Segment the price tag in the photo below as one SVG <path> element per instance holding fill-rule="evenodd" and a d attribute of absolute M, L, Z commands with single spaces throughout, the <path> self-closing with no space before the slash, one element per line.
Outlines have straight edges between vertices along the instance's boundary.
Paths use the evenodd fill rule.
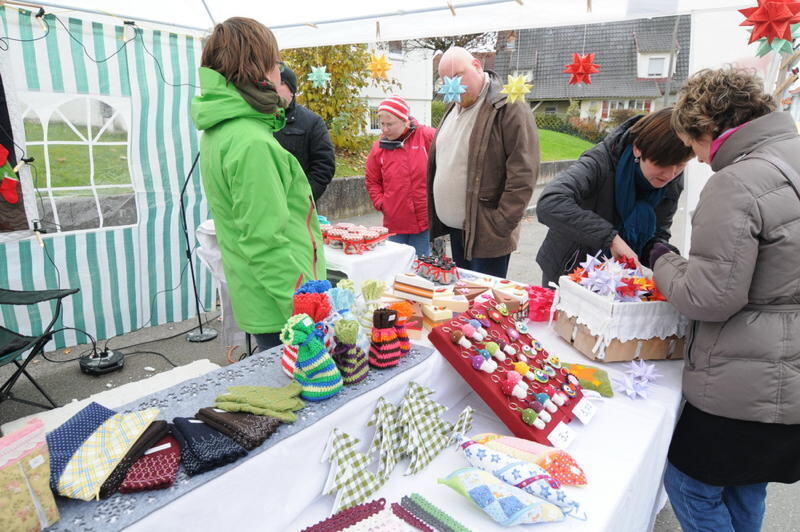
<path fill-rule="evenodd" d="M 37 455 L 37 456 L 30 460 L 29 462 L 29 466 L 31 469 L 35 469 L 43 464 L 45 460 L 43 455 Z"/>
<path fill-rule="evenodd" d="M 588 424 L 594 416 L 597 410 L 590 400 L 584 397 L 577 404 L 572 411 L 576 418 L 581 421 L 584 425 Z"/>
<path fill-rule="evenodd" d="M 559 422 L 557 426 L 552 430 L 548 436 L 548 440 L 556 447 L 560 449 L 567 449 L 574 439 L 575 437 L 575 432 L 571 429 L 563 422 Z"/>

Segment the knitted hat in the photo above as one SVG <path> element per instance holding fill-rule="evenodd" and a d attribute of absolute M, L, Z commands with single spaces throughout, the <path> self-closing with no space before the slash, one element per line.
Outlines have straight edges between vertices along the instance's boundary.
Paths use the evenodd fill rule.
<path fill-rule="evenodd" d="M 401 97 L 397 95 L 393 95 L 379 103 L 378 112 L 385 111 L 404 121 L 409 120 L 410 109 L 406 101 Z"/>
<path fill-rule="evenodd" d="M 319 401 L 327 399 L 337 394 L 342 388 L 343 383 L 341 374 L 330 355 L 326 350 L 315 324 L 309 316 L 302 314 L 291 317 L 281 332 L 281 339 L 284 343 L 299 346 L 294 377 L 302 386 L 301 397 L 309 401 Z"/>
<path fill-rule="evenodd" d="M 289 87 L 290 90 L 294 95 L 297 91 L 297 82 L 295 73 L 283 62 L 279 62 L 280 68 L 281 81 Z"/>

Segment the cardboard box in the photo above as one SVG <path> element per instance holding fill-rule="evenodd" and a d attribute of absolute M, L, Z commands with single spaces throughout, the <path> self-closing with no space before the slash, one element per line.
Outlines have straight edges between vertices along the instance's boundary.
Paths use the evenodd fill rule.
<path fill-rule="evenodd" d="M 679 359 L 683 358 L 684 348 L 684 337 L 671 336 L 663 339 L 657 337 L 645 340 L 630 340 L 623 343 L 614 338 L 605 349 L 604 357 L 598 358 L 594 350 L 598 340 L 597 336 L 592 335 L 586 326 L 577 323 L 576 317 L 571 317 L 562 311 L 557 311 L 554 324 L 556 332 L 576 349 L 589 359 L 601 362 L 612 362 L 629 361 L 637 359 L 650 360 Z"/>

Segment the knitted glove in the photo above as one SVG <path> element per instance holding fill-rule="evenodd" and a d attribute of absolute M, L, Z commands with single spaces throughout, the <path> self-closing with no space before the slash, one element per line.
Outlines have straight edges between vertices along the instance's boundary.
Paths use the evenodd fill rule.
<path fill-rule="evenodd" d="M 657 260 L 662 256 L 667 253 L 673 252 L 674 253 L 679 253 L 677 248 L 666 243 L 658 242 L 653 245 L 649 255 L 648 266 L 652 269 L 655 265 Z"/>
<path fill-rule="evenodd" d="M 214 407 L 230 412 L 242 412 L 262 416 L 272 417 L 286 423 L 291 423 L 296 421 L 297 417 L 291 410 L 281 411 L 268 408 L 261 408 L 244 403 L 216 401 Z"/>
<path fill-rule="evenodd" d="M 229 393 L 218 396 L 216 400 L 219 402 L 229 402 L 242 403 L 264 409 L 270 409 L 280 411 L 295 411 L 305 407 L 303 401 L 298 398 L 302 390 L 301 386 L 294 381 L 281 388 L 275 388 L 264 386 L 232 386 L 228 387 Z"/>

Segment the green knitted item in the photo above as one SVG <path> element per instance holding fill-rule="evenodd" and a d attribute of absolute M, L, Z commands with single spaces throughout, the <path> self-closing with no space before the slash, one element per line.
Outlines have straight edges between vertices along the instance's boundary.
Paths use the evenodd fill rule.
<path fill-rule="evenodd" d="M 349 279 L 342 279 L 336 284 L 337 288 L 351 290 L 355 292 L 355 283 L 353 280 Z"/>
<path fill-rule="evenodd" d="M 230 412 L 243 412 L 263 416 L 273 417 L 283 422 L 288 423 L 294 422 L 297 418 L 295 413 L 291 411 L 279 411 L 266 408 L 260 408 L 245 403 L 233 402 L 226 402 L 216 401 L 214 405 L 217 408 Z"/>
<path fill-rule="evenodd" d="M 358 323 L 354 320 L 343 320 L 345 319 L 335 322 L 335 335 L 342 344 L 355 344 L 357 340 L 357 336 L 359 327 Z"/>
<path fill-rule="evenodd" d="M 370 302 L 378 300 L 383 296 L 385 289 L 385 283 L 380 280 L 366 280 L 362 282 L 362 294 L 365 301 Z"/>
<path fill-rule="evenodd" d="M 279 388 L 263 386 L 228 386 L 228 393 L 218 396 L 215 401 L 215 407 L 231 412 L 246 412 L 258 415 L 275 417 L 285 422 L 292 422 L 297 419 L 293 412 L 303 408 L 305 404 L 298 396 L 302 393 L 302 388 L 299 383 L 293 381 L 287 385 Z"/>
<path fill-rule="evenodd" d="M 281 333 L 281 340 L 286 344 L 299 346 L 294 375 L 294 379 L 299 382 L 302 387 L 301 398 L 310 401 L 321 401 L 329 398 L 341 391 L 343 384 L 342 376 L 331 357 L 325 348 L 321 335 L 312 319 L 308 315 L 300 314 L 290 318 Z"/>

